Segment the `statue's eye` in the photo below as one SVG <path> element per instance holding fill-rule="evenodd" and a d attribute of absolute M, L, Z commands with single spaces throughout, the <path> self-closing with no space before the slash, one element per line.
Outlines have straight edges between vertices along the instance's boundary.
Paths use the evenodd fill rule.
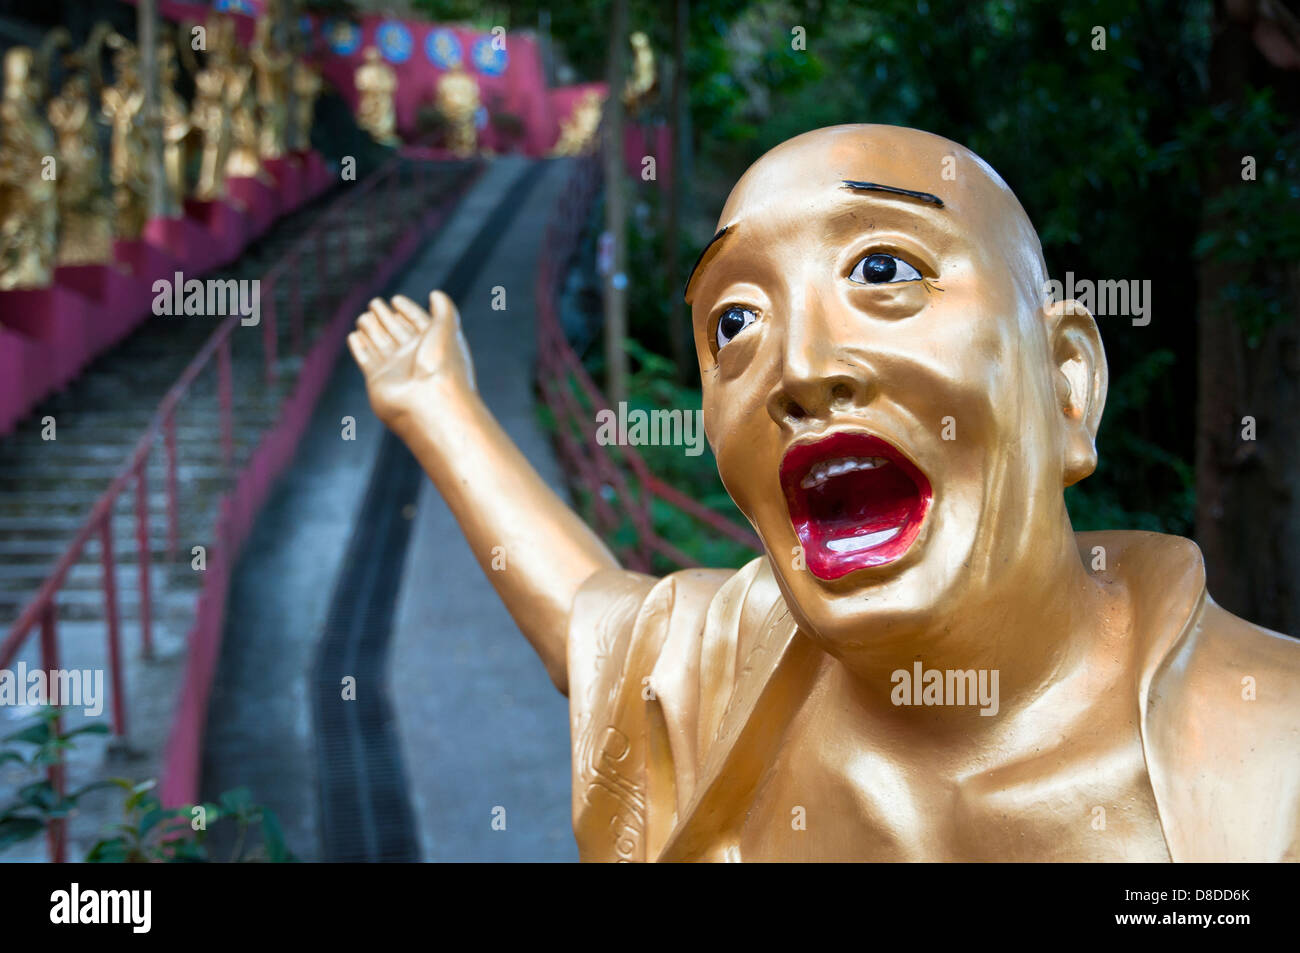
<path fill-rule="evenodd" d="M 755 311 L 738 307 L 732 307 L 724 311 L 718 320 L 716 332 L 716 340 L 719 350 L 723 347 L 757 319 Z"/>
<path fill-rule="evenodd" d="M 876 253 L 864 258 L 858 262 L 850 276 L 850 280 L 865 284 L 875 284 L 914 281 L 923 277 L 916 268 L 904 260 L 888 254 Z"/>

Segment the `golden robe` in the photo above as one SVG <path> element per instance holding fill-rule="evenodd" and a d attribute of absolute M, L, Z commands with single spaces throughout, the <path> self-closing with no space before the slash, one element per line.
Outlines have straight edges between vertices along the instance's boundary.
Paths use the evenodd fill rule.
<path fill-rule="evenodd" d="M 783 859 L 741 856 L 741 830 L 772 773 L 782 770 L 783 735 L 825 666 L 837 663 L 797 629 L 764 556 L 737 570 L 686 570 L 659 579 L 619 569 L 599 572 L 583 585 L 571 614 L 568 655 L 575 835 L 583 861 Z M 1130 636 L 1136 649 L 1132 685 L 1147 770 L 1170 859 L 1177 861 L 1300 861 L 1300 643 L 1234 617 L 1208 597 L 1201 551 L 1188 539 L 1143 532 L 1078 533 L 1081 554 L 1105 545 L 1112 576 L 1131 587 L 1134 611 Z M 833 833 L 809 829 L 800 833 L 803 857 L 834 856 Z M 1245 677 L 1253 679 L 1254 699 L 1242 701 Z"/>

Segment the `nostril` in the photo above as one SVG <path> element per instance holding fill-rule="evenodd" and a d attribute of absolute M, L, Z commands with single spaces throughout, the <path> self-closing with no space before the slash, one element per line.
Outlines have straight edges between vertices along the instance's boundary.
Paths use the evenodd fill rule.
<path fill-rule="evenodd" d="M 806 412 L 803 407 L 793 400 L 786 400 L 785 413 L 788 418 L 792 420 L 798 420 L 802 419 L 806 416 Z"/>
<path fill-rule="evenodd" d="M 846 403 L 850 401 L 852 397 L 852 390 L 846 383 L 837 383 L 831 390 L 832 397 L 837 402 L 842 403 Z"/>

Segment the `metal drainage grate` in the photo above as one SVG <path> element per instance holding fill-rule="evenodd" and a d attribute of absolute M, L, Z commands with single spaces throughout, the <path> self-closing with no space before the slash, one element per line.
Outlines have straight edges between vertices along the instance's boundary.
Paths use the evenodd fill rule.
<path fill-rule="evenodd" d="M 387 695 L 386 664 L 393 615 L 408 548 L 411 523 L 400 514 L 404 505 L 415 502 L 424 476 L 413 456 L 390 431 L 384 435 L 365 498 L 336 587 L 316 661 L 314 698 L 323 860 L 345 862 L 406 862 L 419 860 L 418 830 L 410 800 L 395 721 Z M 535 161 L 506 192 L 452 268 L 443 289 L 455 301 L 464 296 L 495 245 L 548 164 Z M 353 675 L 358 687 L 356 700 L 342 701 L 342 678 Z"/>

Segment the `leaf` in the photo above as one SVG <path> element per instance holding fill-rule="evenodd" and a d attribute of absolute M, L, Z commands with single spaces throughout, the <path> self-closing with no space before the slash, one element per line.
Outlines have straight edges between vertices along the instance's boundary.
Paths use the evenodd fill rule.
<path fill-rule="evenodd" d="M 7 816 L 0 820 L 0 852 L 12 846 L 26 841 L 42 833 L 45 829 L 45 822 L 38 818 L 18 816 Z"/>
<path fill-rule="evenodd" d="M 284 837 L 282 828 L 275 813 L 268 809 L 264 809 L 262 819 L 262 833 L 269 861 L 273 863 L 283 863 L 289 861 L 290 855 Z"/>
<path fill-rule="evenodd" d="M 49 811 L 54 809 L 59 799 L 51 783 L 47 779 L 27 784 L 20 788 L 17 793 L 18 798 L 22 803 L 43 811 Z"/>
<path fill-rule="evenodd" d="M 250 789 L 244 787 L 240 787 L 221 794 L 219 799 L 223 814 L 241 815 L 251 807 L 252 802 Z"/>
<path fill-rule="evenodd" d="M 67 794 L 66 797 L 74 802 L 84 795 L 92 791 L 99 789 L 117 786 L 116 780 L 100 780 L 85 785 Z"/>
<path fill-rule="evenodd" d="M 19 752 L 8 750 L 4 750 L 0 752 L 0 766 L 10 761 L 14 761 L 20 764 L 26 764 L 26 760 Z"/>
<path fill-rule="evenodd" d="M 18 731 L 4 737 L 0 741 L 24 743 L 38 745 L 42 745 L 48 742 L 52 737 L 50 722 L 42 719 L 23 728 Z"/>
<path fill-rule="evenodd" d="M 151 830 L 161 822 L 169 817 L 173 813 L 158 807 L 147 811 L 141 819 L 139 826 L 139 835 L 141 839 L 145 838 Z"/>
<path fill-rule="evenodd" d="M 118 863 L 125 862 L 129 855 L 129 851 L 123 839 L 119 838 L 102 839 L 95 843 L 86 856 L 86 863 Z"/>
<path fill-rule="evenodd" d="M 132 789 L 133 793 L 127 799 L 124 805 L 124 809 L 129 812 L 141 806 L 157 783 L 155 779 L 150 779 L 135 785 Z"/>

